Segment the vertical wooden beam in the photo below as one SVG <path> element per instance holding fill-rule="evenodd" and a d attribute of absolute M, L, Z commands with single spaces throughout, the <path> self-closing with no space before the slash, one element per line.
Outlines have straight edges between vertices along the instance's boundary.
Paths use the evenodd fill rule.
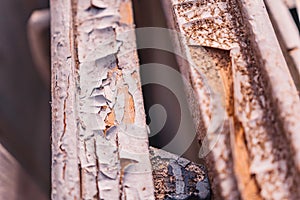
<path fill-rule="evenodd" d="M 147 131 L 139 77 L 138 60 L 135 45 L 135 36 L 132 31 L 134 27 L 132 14 L 131 1 L 107 0 L 92 0 L 88 1 L 80 0 L 67 0 L 59 1 L 51 0 L 52 74 L 52 119 L 53 123 L 52 138 L 52 199 L 59 199 L 67 198 L 80 199 L 154 199 L 154 190 L 152 178 L 152 171 L 149 156 Z"/>
<path fill-rule="evenodd" d="M 175 40 L 173 45 L 185 55 L 187 61 L 179 63 L 182 73 L 191 84 L 195 92 L 200 115 L 195 123 L 203 120 L 204 129 L 199 129 L 199 138 L 210 152 L 206 157 L 215 199 L 274 199 L 278 198 L 297 199 L 299 194 L 296 189 L 299 185 L 299 167 L 300 139 L 298 135 L 300 115 L 300 103 L 298 95 L 281 52 L 265 8 L 263 1 L 246 1 L 242 0 L 208 1 L 162 0 L 165 10 L 166 16 L 169 20 L 169 26 L 179 32 L 181 40 Z"/>
<path fill-rule="evenodd" d="M 76 86 L 75 82 L 76 70 L 76 53 L 74 45 L 75 41 L 74 40 L 75 32 L 73 24 L 73 4 L 71 0 L 55 1 L 50 1 L 51 13 L 51 55 L 52 91 L 52 199 L 62 199 L 66 198 L 79 199 L 81 198 L 81 169 L 79 168 L 77 138 L 78 137 L 76 109 Z"/>

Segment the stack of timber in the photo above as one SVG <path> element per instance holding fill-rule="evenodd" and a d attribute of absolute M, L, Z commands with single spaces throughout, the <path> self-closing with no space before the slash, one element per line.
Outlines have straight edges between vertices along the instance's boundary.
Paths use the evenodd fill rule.
<path fill-rule="evenodd" d="M 119 1 L 106 0 L 76 1 L 67 0 L 57 1 L 51 1 L 52 91 L 52 199 L 191 199 L 210 199 L 210 187 L 205 168 L 175 155 L 159 150 L 153 149 L 149 150 L 147 129 L 139 75 L 139 67 L 136 49 L 135 35 L 125 33 L 134 29 L 131 0 Z"/>
<path fill-rule="evenodd" d="M 208 154 L 203 154 L 208 170 L 208 177 L 203 166 L 197 164 L 160 150 L 149 149 L 140 82 L 137 56 L 134 35 L 123 34 L 134 29 L 131 0 L 63 0 L 59 1 L 51 0 L 52 82 L 52 199 L 211 199 L 296 199 L 300 199 L 300 144 L 300 123 L 300 102 L 296 87 L 282 54 L 263 1 L 229 0 L 161 0 L 170 28 L 179 32 L 182 37 L 174 38 L 174 47 L 188 59 L 177 58 L 182 74 L 191 84 L 196 98 L 190 99 L 190 105 L 199 112 L 192 113 L 198 130 L 199 140 L 209 150 Z M 212 183 L 212 194 L 210 194 L 210 185 L 207 177 Z"/>

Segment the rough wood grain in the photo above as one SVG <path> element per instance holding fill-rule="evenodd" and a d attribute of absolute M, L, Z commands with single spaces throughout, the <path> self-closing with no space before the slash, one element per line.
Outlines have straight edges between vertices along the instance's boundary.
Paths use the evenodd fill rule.
<path fill-rule="evenodd" d="M 300 117 L 299 112 L 300 104 L 298 95 L 281 52 L 266 11 L 262 1 L 237 1 L 233 0 L 221 1 L 208 1 L 162 0 L 171 27 L 177 30 L 183 36 L 179 43 L 174 41 L 176 48 L 181 50 L 187 56 L 187 62 L 181 62 L 181 70 L 186 79 L 190 81 L 193 86 L 200 111 L 200 117 L 195 117 L 197 125 L 202 120 L 205 129 L 199 129 L 199 138 L 211 151 L 206 158 L 209 166 L 210 174 L 215 199 L 297 199 L 299 195 L 297 188 L 299 184 L 299 137 L 297 133 Z M 220 129 L 210 129 L 216 115 L 223 117 L 223 123 L 218 123 Z M 222 116 L 221 104 L 226 113 Z M 220 105 L 216 104 L 216 98 Z"/>
<path fill-rule="evenodd" d="M 135 35 L 125 33 L 133 29 L 131 1 L 82 0 L 76 1 L 67 0 L 57 1 L 51 1 L 52 27 L 52 117 L 53 121 L 52 144 L 53 159 L 52 164 L 52 199 L 70 198 L 79 199 L 154 199 L 154 192 L 148 148 L 148 141 L 140 83 L 139 79 L 138 62 L 135 45 Z"/>
<path fill-rule="evenodd" d="M 70 0 L 66 0 L 62 1 L 50 1 L 51 13 L 51 56 L 52 90 L 52 199 L 62 199 L 66 198 L 79 199 L 81 198 L 81 174 L 78 159 L 77 135 L 78 135 L 77 127 L 76 104 L 75 65 L 76 67 L 75 61 L 76 55 L 74 45 L 74 35 L 72 15 L 72 5 Z"/>

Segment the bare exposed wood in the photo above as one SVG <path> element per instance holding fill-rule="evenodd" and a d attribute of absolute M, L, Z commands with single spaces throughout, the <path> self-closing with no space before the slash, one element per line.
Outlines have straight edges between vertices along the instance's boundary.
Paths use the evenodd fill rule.
<path fill-rule="evenodd" d="M 0 169 L 1 173 L 0 174 L 0 199 L 8 199 L 15 200 L 19 199 L 26 200 L 44 200 L 48 199 L 46 195 L 42 192 L 40 188 L 24 170 L 19 164 L 0 143 L 0 164 L 1 162 Z"/>
<path fill-rule="evenodd" d="M 299 155 L 299 131 L 300 104 L 298 95 L 281 52 L 262 1 L 202 1 L 162 0 L 171 27 L 179 31 L 182 36 L 180 43 L 174 42 L 176 47 L 180 49 L 187 57 L 187 62 L 181 62 L 181 70 L 186 79 L 192 82 L 201 114 L 196 120 L 196 124 L 203 120 L 205 129 L 199 129 L 200 140 L 211 150 L 206 159 L 209 167 L 215 199 L 298 199 L 299 175 L 300 164 Z M 216 115 L 222 117 L 222 109 L 222 105 L 225 112 L 217 128 L 210 128 L 216 119 Z"/>
<path fill-rule="evenodd" d="M 125 33 L 133 29 L 131 1 L 107 1 L 103 0 L 79 1 L 63 0 L 65 1 L 52 1 L 51 2 L 52 28 L 52 93 L 53 97 L 52 104 L 53 117 L 52 148 L 53 153 L 52 168 L 52 199 L 70 198 L 79 199 L 154 199 L 154 192 L 148 148 L 148 141 L 139 76 L 137 55 L 135 49 L 135 35 Z"/>

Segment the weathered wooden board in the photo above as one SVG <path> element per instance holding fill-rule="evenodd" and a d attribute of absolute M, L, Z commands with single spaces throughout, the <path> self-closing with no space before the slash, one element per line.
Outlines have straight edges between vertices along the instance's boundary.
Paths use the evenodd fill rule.
<path fill-rule="evenodd" d="M 52 136 L 52 199 L 70 198 L 79 199 L 154 199 L 154 190 L 152 178 L 152 171 L 149 156 L 147 131 L 139 77 L 138 61 L 135 46 L 135 35 L 125 33 L 134 29 L 132 14 L 131 1 L 113 1 L 109 0 L 73 1 L 69 0 L 57 1 L 52 0 L 51 4 L 52 50 L 52 114 L 53 127 Z"/>
<path fill-rule="evenodd" d="M 187 59 L 184 63 L 179 57 L 180 68 L 183 74 L 193 87 L 196 95 L 196 102 L 191 101 L 192 108 L 197 107 L 201 111 L 199 115 L 194 117 L 196 125 L 203 124 L 204 128 L 199 129 L 199 138 L 204 146 L 203 151 L 209 153 L 206 157 L 215 199 L 299 199 L 299 174 L 300 164 L 299 137 L 300 103 L 297 91 L 283 57 L 264 5 L 263 1 L 238 1 L 234 0 L 218 1 L 208 1 L 162 0 L 169 26 L 179 32 L 180 38 L 174 40 L 174 46 L 184 54 Z"/>

